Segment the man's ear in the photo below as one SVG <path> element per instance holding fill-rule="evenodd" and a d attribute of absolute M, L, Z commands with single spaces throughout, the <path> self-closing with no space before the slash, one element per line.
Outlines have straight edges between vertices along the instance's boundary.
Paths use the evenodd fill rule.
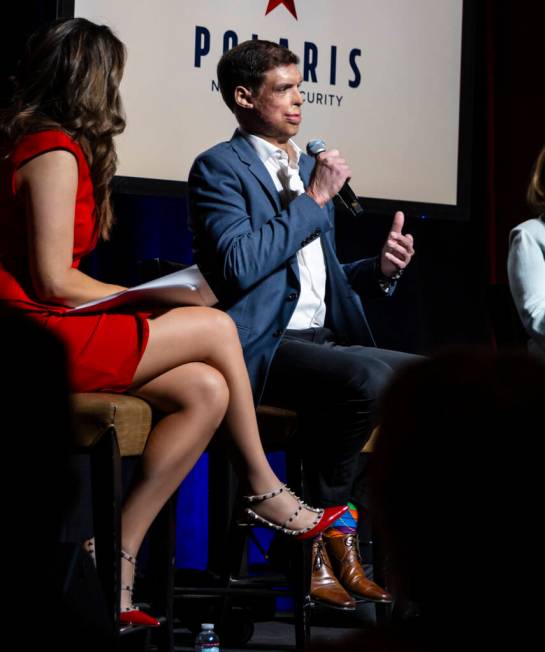
<path fill-rule="evenodd" d="M 237 86 L 234 92 L 234 96 L 236 105 L 244 109 L 250 109 L 254 108 L 254 99 L 251 90 L 245 87 L 241 86 Z"/>

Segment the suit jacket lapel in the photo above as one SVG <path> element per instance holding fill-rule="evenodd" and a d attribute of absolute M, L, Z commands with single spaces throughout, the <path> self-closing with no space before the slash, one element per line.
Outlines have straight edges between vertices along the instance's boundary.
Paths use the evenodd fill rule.
<path fill-rule="evenodd" d="M 249 142 L 236 130 L 230 142 L 234 150 L 242 162 L 248 166 L 250 172 L 258 179 L 271 202 L 278 212 L 282 210 L 279 194 L 273 182 L 269 173 Z M 300 158 L 299 164 L 300 170 L 300 175 L 305 188 L 308 186 L 314 165 L 314 160 L 310 157 L 303 154 Z M 289 269 L 293 275 L 298 288 L 300 285 L 299 270 L 295 254 L 287 263 Z M 326 261 L 330 251 L 325 252 Z"/>
<path fill-rule="evenodd" d="M 231 145 L 243 163 L 247 165 L 251 173 L 258 179 L 276 210 L 281 210 L 280 198 L 275 186 L 268 171 L 257 155 L 249 142 L 236 130 L 231 140 Z"/>

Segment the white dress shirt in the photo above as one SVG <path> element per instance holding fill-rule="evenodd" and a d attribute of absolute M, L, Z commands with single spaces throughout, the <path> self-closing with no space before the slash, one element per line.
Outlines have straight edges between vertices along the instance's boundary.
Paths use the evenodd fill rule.
<path fill-rule="evenodd" d="M 286 328 L 299 330 L 314 327 L 320 327 L 324 325 L 326 310 L 325 300 L 326 278 L 326 270 L 324 257 L 320 239 L 317 238 L 297 252 L 301 287 L 295 310 Z M 301 150 L 291 139 L 289 142 L 290 156 L 283 150 L 277 147 L 260 137 L 240 130 L 242 134 L 248 140 L 267 169 L 279 194 L 284 208 L 295 198 L 306 191 L 299 172 L 299 162 Z"/>

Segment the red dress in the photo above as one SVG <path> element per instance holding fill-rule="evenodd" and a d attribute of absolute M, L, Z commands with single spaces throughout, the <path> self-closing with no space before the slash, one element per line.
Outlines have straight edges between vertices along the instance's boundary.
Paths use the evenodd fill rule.
<path fill-rule="evenodd" d="M 97 241 L 95 226 L 95 205 L 89 167 L 80 146 L 65 133 L 57 130 L 50 130 L 24 136 L 9 156 L 0 162 L 0 303 L 19 309 L 55 333 L 64 341 L 68 352 L 72 389 L 77 392 L 90 391 L 124 392 L 131 383 L 137 366 L 145 349 L 149 333 L 148 323 L 144 315 L 108 312 L 88 315 L 67 315 L 68 307 L 41 303 L 35 295 L 30 274 L 23 200 L 15 191 L 15 173 L 25 162 L 47 151 L 62 149 L 73 153 L 78 163 L 78 182 L 75 211 L 73 265 L 77 269 L 82 257 L 93 250 Z"/>

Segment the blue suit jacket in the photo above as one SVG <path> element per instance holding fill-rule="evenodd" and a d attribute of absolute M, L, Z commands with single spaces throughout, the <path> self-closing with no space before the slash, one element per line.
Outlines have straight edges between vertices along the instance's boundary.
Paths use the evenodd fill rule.
<path fill-rule="evenodd" d="M 300 289 L 296 252 L 317 237 L 321 237 L 327 272 L 326 297 L 326 323 L 344 343 L 375 346 L 358 294 L 364 293 L 381 294 L 375 273 L 376 257 L 341 265 L 335 254 L 334 231 L 334 211 L 331 203 L 322 209 L 305 193 L 291 201 L 286 209 L 282 208 L 279 195 L 267 170 L 247 140 L 236 131 L 231 141 L 219 144 L 200 155 L 193 164 L 189 178 L 190 227 L 194 235 L 194 249 L 195 259 L 220 301 L 237 325 L 255 397 L 259 401 L 273 355 L 295 308 Z M 300 172 L 303 182 L 307 187 L 315 160 L 303 154 L 300 160 Z"/>

